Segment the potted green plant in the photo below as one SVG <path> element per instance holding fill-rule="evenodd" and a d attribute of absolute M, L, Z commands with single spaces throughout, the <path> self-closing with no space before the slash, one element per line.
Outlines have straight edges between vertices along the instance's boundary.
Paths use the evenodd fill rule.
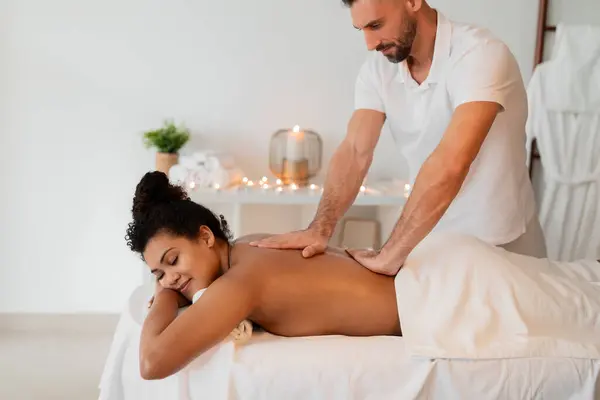
<path fill-rule="evenodd" d="M 172 120 L 166 120 L 162 128 L 150 131 L 144 133 L 144 142 L 147 148 L 157 148 L 156 159 L 156 170 L 167 174 L 172 166 L 178 163 L 179 157 L 179 150 L 189 141 L 190 135 L 189 130 L 183 126 L 176 126 Z"/>

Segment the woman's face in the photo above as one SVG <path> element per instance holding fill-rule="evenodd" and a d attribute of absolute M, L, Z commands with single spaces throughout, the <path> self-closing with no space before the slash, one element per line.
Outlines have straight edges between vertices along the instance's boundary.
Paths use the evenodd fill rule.
<path fill-rule="evenodd" d="M 202 226 L 198 238 L 194 240 L 179 236 L 174 236 L 168 233 L 158 233 L 149 241 L 143 254 L 144 259 L 159 282 L 164 288 L 177 290 L 190 300 L 198 290 L 208 287 L 221 274 L 221 260 L 216 239 L 208 227 Z"/>

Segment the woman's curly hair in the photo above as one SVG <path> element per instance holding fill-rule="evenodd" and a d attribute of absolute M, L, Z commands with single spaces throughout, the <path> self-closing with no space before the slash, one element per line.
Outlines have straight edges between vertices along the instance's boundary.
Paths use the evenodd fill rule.
<path fill-rule="evenodd" d="M 200 226 L 207 226 L 217 238 L 229 241 L 232 237 L 225 219 L 221 214 L 218 219 L 214 213 L 205 207 L 192 201 L 182 187 L 171 184 L 164 173 L 156 171 L 146 173 L 136 187 L 132 210 L 133 221 L 129 223 L 125 238 L 128 246 L 133 252 L 143 253 L 150 239 L 160 232 L 166 232 L 176 236 L 183 236 L 189 239 L 198 239 Z"/>

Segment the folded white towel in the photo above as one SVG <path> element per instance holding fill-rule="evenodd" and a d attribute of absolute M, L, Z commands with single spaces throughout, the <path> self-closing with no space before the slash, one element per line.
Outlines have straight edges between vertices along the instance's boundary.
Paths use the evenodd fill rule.
<path fill-rule="evenodd" d="M 191 188 L 211 188 L 215 187 L 226 188 L 239 184 L 242 180 L 244 175 L 242 170 L 236 166 L 234 158 L 227 154 L 209 150 L 196 152 L 187 156 L 181 155 L 179 158 L 179 163 L 171 168 L 168 175 L 171 182 L 180 185 Z"/>
<path fill-rule="evenodd" d="M 243 178 L 243 173 L 240 169 L 236 168 L 232 169 L 225 169 L 220 167 L 215 170 L 210 172 L 210 178 L 212 186 L 218 185 L 221 188 L 225 188 L 237 185 L 241 183 Z"/>
<path fill-rule="evenodd" d="M 202 161 L 206 166 L 208 170 L 212 170 L 218 167 L 229 169 L 236 168 L 236 164 L 235 159 L 231 154 L 225 152 L 213 150 L 206 150 L 195 154 L 196 159 Z"/>
<path fill-rule="evenodd" d="M 208 152 L 212 152 L 210 151 L 197 151 L 192 154 L 190 158 L 198 165 L 202 165 L 206 164 L 208 156 L 207 157 Z"/>
<path fill-rule="evenodd" d="M 178 163 L 182 166 L 187 169 L 193 170 L 197 169 L 204 168 L 204 167 L 206 160 L 202 161 L 198 160 L 197 158 L 192 155 L 193 156 L 186 156 L 180 155 Z"/>
<path fill-rule="evenodd" d="M 168 173 L 169 179 L 173 184 L 182 185 L 186 185 L 189 173 L 189 170 L 184 164 L 180 163 L 175 165 L 171 167 Z"/>

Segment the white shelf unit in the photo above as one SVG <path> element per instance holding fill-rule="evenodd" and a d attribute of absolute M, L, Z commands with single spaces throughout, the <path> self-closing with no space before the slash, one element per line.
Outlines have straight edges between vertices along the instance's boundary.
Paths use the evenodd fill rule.
<path fill-rule="evenodd" d="M 216 213 L 222 213 L 228 221 L 233 235 L 237 237 L 256 232 L 277 233 L 305 228 L 314 216 L 322 194 L 320 189 L 301 188 L 294 190 L 287 188 L 280 193 L 272 189 L 264 191 L 259 188 L 249 188 L 242 187 L 225 190 L 215 190 L 199 189 L 190 191 L 190 197 L 194 201 L 208 207 Z M 405 195 L 396 193 L 390 194 L 371 189 L 367 189 L 356 197 L 355 201 L 345 217 L 354 218 L 369 218 L 378 220 L 381 227 L 381 238 L 386 239 L 389 235 L 395 224 L 406 201 Z M 339 237 L 338 231 L 332 239 L 332 245 L 338 245 Z"/>

